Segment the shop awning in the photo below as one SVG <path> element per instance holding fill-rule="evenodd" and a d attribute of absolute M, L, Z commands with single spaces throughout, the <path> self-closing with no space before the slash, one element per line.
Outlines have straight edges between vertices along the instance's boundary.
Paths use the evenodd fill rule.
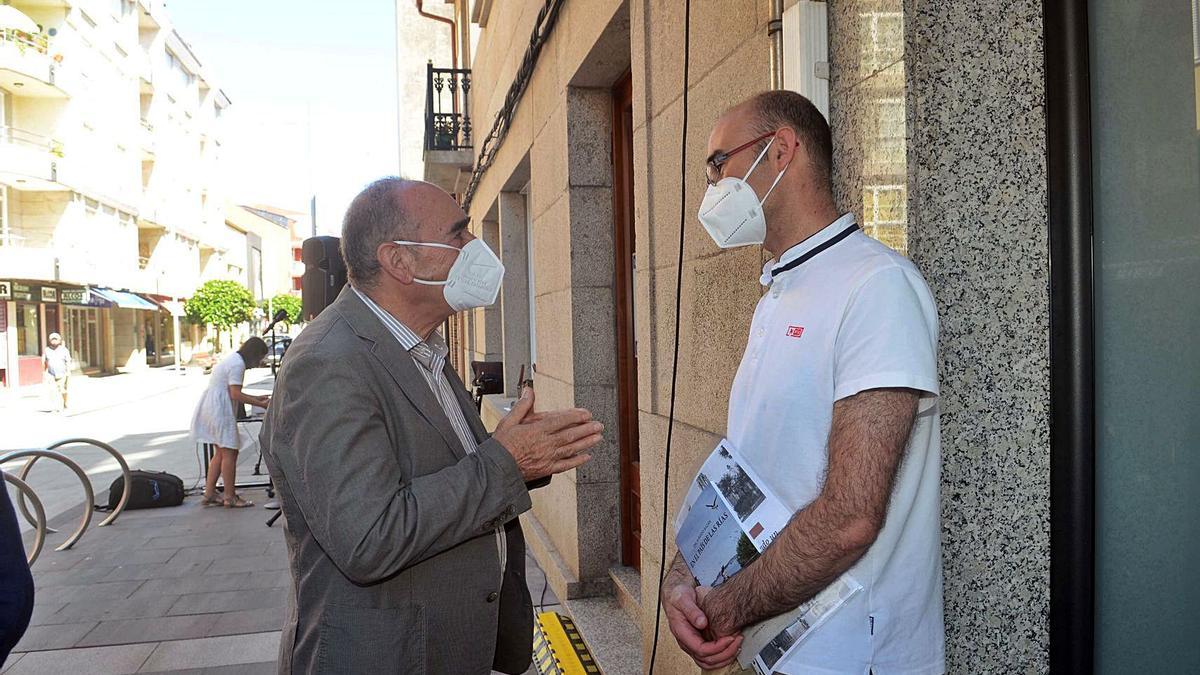
<path fill-rule="evenodd" d="M 109 300 L 121 308 L 143 310 L 157 311 L 158 307 L 154 304 L 144 299 L 133 293 L 124 291 L 119 291 L 105 288 L 93 287 L 91 291 Z"/>
<path fill-rule="evenodd" d="M 173 316 L 181 317 L 185 316 L 184 303 L 182 299 L 173 299 L 168 296 L 163 296 L 154 294 L 142 293 L 140 296 L 156 305 L 161 310 Z"/>

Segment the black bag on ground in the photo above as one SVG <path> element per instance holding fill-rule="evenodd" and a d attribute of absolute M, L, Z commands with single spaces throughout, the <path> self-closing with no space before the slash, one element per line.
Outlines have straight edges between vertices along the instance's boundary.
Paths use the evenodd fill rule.
<path fill-rule="evenodd" d="M 185 494 L 183 481 L 178 477 L 169 473 L 137 470 L 130 470 L 131 487 L 128 501 L 125 510 L 177 506 L 183 503 Z M 109 487 L 108 510 L 115 509 L 125 491 L 124 476 L 118 476 Z"/>

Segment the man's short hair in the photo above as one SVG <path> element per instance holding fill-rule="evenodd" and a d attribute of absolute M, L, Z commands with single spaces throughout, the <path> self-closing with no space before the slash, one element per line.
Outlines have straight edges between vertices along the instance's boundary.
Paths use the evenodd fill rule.
<path fill-rule="evenodd" d="M 773 90 L 758 94 L 749 100 L 749 108 L 756 121 L 757 133 L 764 134 L 785 126 L 791 128 L 797 135 L 798 141 L 806 150 L 814 175 L 828 186 L 832 180 L 832 145 L 831 132 L 827 121 L 818 109 L 805 97 L 795 92 L 783 90 Z"/>
<path fill-rule="evenodd" d="M 399 190 L 413 182 L 396 176 L 391 176 L 375 180 L 354 198 L 344 215 L 340 248 L 350 281 L 356 288 L 367 289 L 374 287 L 381 269 L 377 258 L 377 248 L 383 243 L 406 238 L 414 231 Z"/>

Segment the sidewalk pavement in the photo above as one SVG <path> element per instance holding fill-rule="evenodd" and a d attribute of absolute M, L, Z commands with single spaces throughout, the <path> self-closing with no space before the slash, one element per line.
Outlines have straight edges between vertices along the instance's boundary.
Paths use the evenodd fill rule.
<path fill-rule="evenodd" d="M 89 531 L 71 551 L 53 551 L 73 528 L 77 513 L 63 514 L 33 570 L 37 588 L 33 623 L 0 673 L 7 675 L 82 673 L 93 675 L 137 673 L 274 674 L 290 583 L 282 519 L 269 529 L 264 521 L 276 512 L 257 507 L 244 509 L 202 508 L 195 497 L 189 497 L 181 507 L 126 512 L 110 527 Z M 545 591 L 546 610 L 561 610 L 552 590 L 544 589 L 544 576 L 531 556 L 526 558 L 527 575 L 535 606 Z M 245 490 L 241 493 L 261 505 L 267 498 L 262 490 Z"/>
<path fill-rule="evenodd" d="M 193 411 L 210 379 L 197 370 L 181 376 L 168 369 L 155 369 L 133 373 L 72 380 L 72 408 L 64 413 L 43 412 L 49 401 L 34 391 L 9 392 L 0 402 L 0 429 L 4 430 L 0 451 L 42 447 L 70 437 L 92 438 L 112 444 L 122 454 L 132 469 L 167 471 L 180 477 L 188 487 L 196 485 L 204 473 L 198 447 L 188 435 Z M 40 461 L 30 476 L 50 518 L 78 507 L 80 494 L 79 480 L 71 471 L 55 462 Z M 86 471 L 98 493 L 120 475 L 119 465 L 101 450 L 84 446 L 73 446 L 63 451 Z M 239 477 L 249 477 L 258 458 L 257 424 L 245 425 L 246 445 L 239 459 Z M 272 381 L 268 368 L 248 371 L 246 389 L 254 393 L 269 393 Z M 4 469 L 19 473 L 21 465 L 14 463 Z"/>
<path fill-rule="evenodd" d="M 178 507 L 124 512 L 110 527 L 98 528 L 99 516 L 71 551 L 53 551 L 74 529 L 79 517 L 79 483 L 73 473 L 48 461 L 37 468 L 31 484 L 47 504 L 48 518 L 59 534 L 51 534 L 33 570 L 37 589 L 32 625 L 0 673 L 85 673 L 89 675 L 154 672 L 248 674 L 273 673 L 290 582 L 282 519 L 269 529 L 264 523 L 274 512 L 259 507 L 267 500 L 264 490 L 239 490 L 260 506 L 247 509 L 202 508 L 194 496 Z M 107 377 L 77 379 L 72 385 L 72 410 L 65 414 L 46 413 L 47 399 L 35 391 L 0 396 L 0 428 L 6 428 L 3 448 L 36 447 L 70 436 L 88 436 L 113 443 L 134 468 L 168 470 L 181 476 L 189 488 L 199 477 L 194 446 L 186 436 L 191 412 L 209 378 L 196 371 L 180 376 L 166 368 Z M 116 463 L 95 450 L 71 454 L 90 475 L 99 502 L 107 502 L 107 484 L 120 473 Z M 524 562 L 535 608 L 544 597 L 545 609 L 566 614 L 531 555 Z M 247 390 L 265 393 L 271 390 L 271 373 L 266 369 L 247 372 Z M 239 462 L 239 480 L 255 480 L 250 471 L 258 453 L 247 448 Z"/>

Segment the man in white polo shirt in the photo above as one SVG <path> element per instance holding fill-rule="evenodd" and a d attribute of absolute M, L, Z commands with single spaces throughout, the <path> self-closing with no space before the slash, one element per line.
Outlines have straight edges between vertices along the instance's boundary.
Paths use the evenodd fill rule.
<path fill-rule="evenodd" d="M 716 589 L 699 588 L 678 556 L 664 583 L 662 597 L 670 627 L 681 647 L 704 669 L 724 668 L 735 661 L 742 628 L 795 608 L 846 573 L 863 587 L 772 668 L 781 673 L 940 674 L 944 669 L 939 481 L 940 465 L 936 307 L 925 281 L 910 261 L 860 231 L 852 214 L 838 215 L 831 190 L 832 149 L 828 124 L 807 99 L 788 91 L 763 93 L 723 114 L 709 137 L 708 189 L 698 217 L 720 247 L 762 244 L 775 257 L 764 266 L 761 280 L 766 289 L 753 317 L 748 343 L 730 395 L 727 438 L 765 482 L 795 513 L 788 525 L 758 560 Z"/>

